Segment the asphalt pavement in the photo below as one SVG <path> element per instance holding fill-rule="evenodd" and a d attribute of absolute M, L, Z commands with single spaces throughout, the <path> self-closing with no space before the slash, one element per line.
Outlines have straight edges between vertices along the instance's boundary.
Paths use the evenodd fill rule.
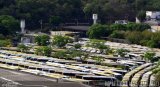
<path fill-rule="evenodd" d="M 50 78 L 39 76 L 34 75 L 30 74 L 17 71 L 8 70 L 0 68 L 0 87 L 87 87 L 87 86 L 80 83 L 65 81 L 61 81 L 60 79 L 57 83 L 57 79 Z"/>

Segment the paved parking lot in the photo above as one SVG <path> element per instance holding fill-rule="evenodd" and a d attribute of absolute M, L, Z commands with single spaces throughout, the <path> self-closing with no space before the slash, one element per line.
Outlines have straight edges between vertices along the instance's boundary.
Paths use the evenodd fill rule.
<path fill-rule="evenodd" d="M 2 69 L 0 67 L 0 87 L 86 87 L 85 85 L 78 83 L 70 82 L 58 81 L 57 83 L 57 79 L 54 79 L 45 77 L 37 76 L 21 72 L 8 70 Z"/>

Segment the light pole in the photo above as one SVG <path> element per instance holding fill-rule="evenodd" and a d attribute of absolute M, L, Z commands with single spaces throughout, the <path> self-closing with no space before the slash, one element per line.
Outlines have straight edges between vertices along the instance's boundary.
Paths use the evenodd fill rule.
<path fill-rule="evenodd" d="M 136 19 L 136 23 L 140 23 L 140 21 L 137 16 L 138 14 L 138 4 L 137 6 L 138 2 L 137 0 L 135 2 L 135 7 Z"/>

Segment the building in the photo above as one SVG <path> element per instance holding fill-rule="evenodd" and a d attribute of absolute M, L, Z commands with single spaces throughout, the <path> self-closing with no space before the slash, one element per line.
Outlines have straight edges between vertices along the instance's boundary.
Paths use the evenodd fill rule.
<path fill-rule="evenodd" d="M 160 19 L 160 11 L 146 11 L 146 16 L 147 20 L 156 20 Z"/>

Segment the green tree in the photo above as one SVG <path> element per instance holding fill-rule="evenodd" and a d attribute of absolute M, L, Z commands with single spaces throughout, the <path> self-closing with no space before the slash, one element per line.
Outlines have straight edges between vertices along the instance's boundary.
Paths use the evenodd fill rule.
<path fill-rule="evenodd" d="M 96 60 L 97 64 L 99 64 L 103 63 L 104 60 L 105 62 L 105 58 L 103 57 L 97 56 L 95 56 L 91 59 Z"/>
<path fill-rule="evenodd" d="M 18 47 L 18 49 L 22 52 L 28 52 L 29 51 L 29 47 L 23 44 L 19 44 Z"/>
<path fill-rule="evenodd" d="M 52 49 L 50 47 L 46 46 L 42 46 L 38 48 L 37 48 L 35 52 L 35 54 L 45 56 L 51 56 L 52 52 Z"/>
<path fill-rule="evenodd" d="M 47 46 L 49 43 L 49 39 L 51 38 L 47 35 L 39 35 L 35 37 L 35 42 L 40 46 Z"/>
<path fill-rule="evenodd" d="M 130 52 L 128 50 L 124 49 L 118 49 L 117 48 L 116 53 L 122 57 L 124 57 L 125 56 L 127 52 Z"/>
<path fill-rule="evenodd" d="M 111 35 L 108 37 L 115 38 L 124 39 L 125 37 L 125 32 L 124 31 L 120 31 L 114 30 L 116 31 L 113 31 Z"/>
<path fill-rule="evenodd" d="M 146 19 L 146 12 L 145 11 L 142 11 L 138 12 L 138 16 L 137 14 L 138 19 L 142 22 Z"/>
<path fill-rule="evenodd" d="M 153 48 L 157 47 L 157 43 L 153 40 L 149 40 L 148 42 L 147 40 L 147 45 L 145 45 L 151 48 Z"/>
<path fill-rule="evenodd" d="M 54 45 L 61 48 L 62 47 L 64 47 L 67 43 L 72 42 L 72 39 L 66 36 L 65 36 L 58 35 L 54 36 L 52 41 L 53 45 Z"/>
<path fill-rule="evenodd" d="M 58 51 L 54 53 L 53 56 L 53 57 L 61 59 L 62 58 L 66 58 L 67 57 L 66 52 L 67 51 Z"/>
<path fill-rule="evenodd" d="M 148 52 L 150 51 L 146 52 L 143 56 L 145 57 L 143 58 L 147 60 L 150 61 L 154 58 L 156 54 L 153 52 Z"/>
<path fill-rule="evenodd" d="M 5 40 L 0 40 L 0 47 L 11 47 L 12 45 L 12 43 L 10 39 L 3 39 Z"/>
<path fill-rule="evenodd" d="M 76 49 L 80 49 L 81 48 L 81 44 L 75 44 L 74 47 Z"/>
<path fill-rule="evenodd" d="M 49 21 L 52 26 L 55 27 L 60 25 L 61 22 L 62 24 L 62 19 L 58 16 L 52 16 Z"/>
<path fill-rule="evenodd" d="M 106 35 L 107 33 L 107 27 L 103 25 L 99 24 L 94 24 L 96 25 L 92 25 L 87 32 L 87 36 L 88 34 L 89 38 L 94 39 L 98 39 L 104 36 L 108 36 Z"/>
<path fill-rule="evenodd" d="M 113 30 L 126 30 L 126 28 L 127 30 L 126 25 L 120 24 L 113 24 L 109 27 Z"/>
<path fill-rule="evenodd" d="M 4 35 L 11 35 L 12 33 L 12 36 L 15 32 L 20 30 L 18 20 L 17 21 L 14 17 L 7 15 L 1 15 L 0 18 L 0 33 Z"/>

